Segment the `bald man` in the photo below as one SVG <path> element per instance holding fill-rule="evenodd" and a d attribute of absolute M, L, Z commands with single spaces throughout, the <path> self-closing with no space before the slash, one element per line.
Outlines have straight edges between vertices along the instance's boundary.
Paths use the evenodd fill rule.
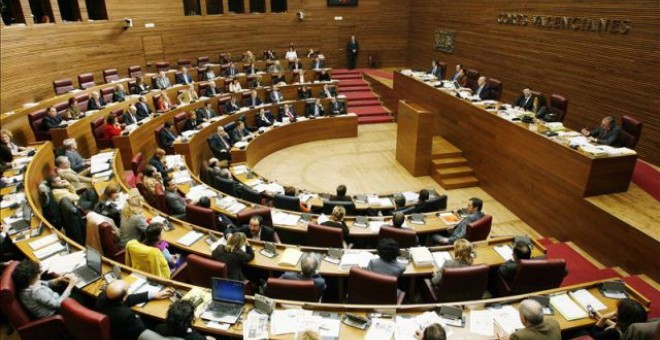
<path fill-rule="evenodd" d="M 488 79 L 486 77 L 482 76 L 478 78 L 477 85 L 476 89 L 474 89 L 474 96 L 478 98 L 480 100 L 490 100 L 495 99 L 492 93 L 492 90 L 488 83 Z"/>
<path fill-rule="evenodd" d="M 147 329 L 139 316 L 129 308 L 134 305 L 146 302 L 153 299 L 165 299 L 171 297 L 174 291 L 169 287 L 154 294 L 146 292 L 135 294 L 128 294 L 129 284 L 122 280 L 116 280 L 108 285 L 105 291 L 98 296 L 96 307 L 97 311 L 106 315 L 109 317 L 112 335 L 116 339 L 137 339 Z"/>
<path fill-rule="evenodd" d="M 590 131 L 585 128 L 581 131 L 584 136 L 589 137 L 592 142 L 599 144 L 617 147 L 622 146 L 622 143 L 620 139 L 621 132 L 621 128 L 617 126 L 615 121 L 613 117 L 609 116 L 602 119 L 600 127 L 592 131 Z"/>
<path fill-rule="evenodd" d="M 508 338 L 511 340 L 561 340 L 561 330 L 558 322 L 553 318 L 544 319 L 543 309 L 540 303 L 534 300 L 528 299 L 522 301 L 519 307 L 520 319 L 525 328 L 515 332 Z"/>

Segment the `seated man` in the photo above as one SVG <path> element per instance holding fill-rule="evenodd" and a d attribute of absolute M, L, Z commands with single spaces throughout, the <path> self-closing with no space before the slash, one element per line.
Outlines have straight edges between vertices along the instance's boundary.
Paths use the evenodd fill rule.
<path fill-rule="evenodd" d="M 104 99 L 100 94 L 98 91 L 94 91 L 93 93 L 92 91 L 91 97 L 88 102 L 88 104 L 87 111 L 94 110 L 99 110 L 105 107 L 106 103 Z"/>
<path fill-rule="evenodd" d="M 476 97 L 480 99 L 481 100 L 491 100 L 495 99 L 492 93 L 492 90 L 490 86 L 487 81 L 487 77 L 482 76 L 480 78 L 479 76 L 477 83 L 477 87 L 474 92 L 474 97 Z"/>
<path fill-rule="evenodd" d="M 64 180 L 59 176 L 52 175 L 47 178 L 47 183 L 50 188 L 56 203 L 59 204 L 63 198 L 69 198 L 74 204 L 80 200 L 80 196 L 77 194 L 75 189 L 68 181 Z"/>
<path fill-rule="evenodd" d="M 129 125 L 135 124 L 144 118 L 138 115 L 137 114 L 137 109 L 135 105 L 130 105 L 127 111 L 122 115 L 124 124 Z"/>
<path fill-rule="evenodd" d="M 327 70 L 328 69 L 322 69 L 321 72 L 318 77 L 318 81 L 324 82 L 328 82 L 331 81 L 331 77 Z"/>
<path fill-rule="evenodd" d="M 233 130 L 231 136 L 232 143 L 235 143 L 240 141 L 247 137 L 251 136 L 252 135 L 250 131 L 245 127 L 245 123 L 241 120 L 237 121 L 236 126 Z"/>
<path fill-rule="evenodd" d="M 239 110 L 240 109 L 240 105 L 239 105 L 235 96 L 232 96 L 230 100 L 225 105 L 225 112 L 228 114 L 232 114 Z"/>
<path fill-rule="evenodd" d="M 150 86 L 145 84 L 142 77 L 136 77 L 136 81 L 135 85 L 132 89 L 132 94 L 141 95 L 148 93 L 151 88 Z"/>
<path fill-rule="evenodd" d="M 296 112 L 292 106 L 288 104 L 284 104 L 280 111 L 279 118 L 281 122 L 285 118 L 289 118 L 287 119 L 291 122 L 295 122 L 297 118 Z"/>
<path fill-rule="evenodd" d="M 244 68 L 244 72 L 248 75 L 253 75 L 260 71 L 259 70 L 256 66 L 254 62 L 251 62 L 249 65 Z"/>
<path fill-rule="evenodd" d="M 250 239 L 267 242 L 276 242 L 277 238 L 275 230 L 272 227 L 263 225 L 263 220 L 261 216 L 257 215 L 252 215 L 247 226 L 243 226 L 239 228 L 231 230 L 232 229 L 227 230 L 228 235 L 229 234 L 237 232 L 241 232 L 245 234 L 248 239 Z"/>
<path fill-rule="evenodd" d="M 189 73 L 187 67 L 182 67 L 181 69 L 181 73 L 177 74 L 176 77 L 176 83 L 179 84 L 192 84 L 193 82 L 192 77 Z"/>
<path fill-rule="evenodd" d="M 154 88 L 162 90 L 171 87 L 171 83 L 170 83 L 169 79 L 164 71 L 160 71 L 158 75 L 154 80 Z"/>
<path fill-rule="evenodd" d="M 324 84 L 322 89 L 320 93 L 320 97 L 323 98 L 331 98 L 337 95 L 336 94 L 334 87 L 331 87 L 326 84 Z"/>
<path fill-rule="evenodd" d="M 168 178 L 168 173 L 174 170 L 168 168 L 165 162 L 166 151 L 158 147 L 155 151 L 154 155 L 149 161 L 149 165 L 153 166 L 158 173 L 160 173 L 162 178 Z"/>
<path fill-rule="evenodd" d="M 113 102 L 121 102 L 125 101 L 127 94 L 122 84 L 118 84 L 116 87 L 112 98 Z"/>
<path fill-rule="evenodd" d="M 73 186 L 75 190 L 86 188 L 92 188 L 94 181 L 92 178 L 80 175 L 71 168 L 71 164 L 69 160 L 66 156 L 58 156 L 55 161 L 55 164 L 57 168 L 57 174 L 63 179 L 69 182 Z"/>
<path fill-rule="evenodd" d="M 561 339 L 561 329 L 558 321 L 553 318 L 544 318 L 543 308 L 540 303 L 535 300 L 527 299 L 521 302 L 519 306 L 520 319 L 525 328 L 518 330 L 509 336 L 509 340 L 523 340 L 527 339 L 532 340 L 552 340 Z"/>
<path fill-rule="evenodd" d="M 264 86 L 261 75 L 257 75 L 249 84 L 249 87 L 252 88 L 259 88 Z"/>
<path fill-rule="evenodd" d="M 164 184 L 165 190 L 165 198 L 168 210 L 170 215 L 182 220 L 185 220 L 186 214 L 186 206 L 187 202 L 186 199 L 179 194 L 177 186 L 172 180 L 165 180 Z"/>
<path fill-rule="evenodd" d="M 273 117 L 271 112 L 261 108 L 259 112 L 255 117 L 256 125 L 257 128 L 266 127 L 272 126 L 274 122 L 274 117 Z"/>
<path fill-rule="evenodd" d="M 211 101 L 207 101 L 204 106 L 196 110 L 196 115 L 198 122 L 202 122 L 207 121 L 217 116 L 217 113 L 213 110 Z"/>
<path fill-rule="evenodd" d="M 247 100 L 246 98 L 244 105 L 247 107 L 255 107 L 261 105 L 262 103 L 261 99 L 257 96 L 257 91 L 254 91 L 254 90 L 250 92 L 250 96 Z"/>
<path fill-rule="evenodd" d="M 209 142 L 213 155 L 217 158 L 221 160 L 231 160 L 230 152 L 232 145 L 230 141 L 227 133 L 222 126 L 218 126 L 216 134 L 210 137 Z"/>
<path fill-rule="evenodd" d="M 345 107 L 343 103 L 338 101 L 336 97 L 331 97 L 331 100 L 329 108 L 330 116 L 341 115 L 346 113 L 345 111 Z"/>
<path fill-rule="evenodd" d="M 620 138 L 621 132 L 621 128 L 617 126 L 615 121 L 613 117 L 607 116 L 602 119 L 600 127 L 592 131 L 590 131 L 585 128 L 581 131 L 584 136 L 589 137 L 592 142 L 599 144 L 617 147 L 623 146 Z"/>
<path fill-rule="evenodd" d="M 421 328 L 416 331 L 414 338 L 417 340 L 447 340 L 446 332 L 442 325 L 438 323 L 428 325 L 423 331 Z"/>
<path fill-rule="evenodd" d="M 273 86 L 273 88 L 270 94 L 270 101 L 273 103 L 278 103 L 282 101 L 284 101 L 284 97 L 282 93 L 279 91 L 279 87 L 277 86 Z"/>
<path fill-rule="evenodd" d="M 449 244 L 453 244 L 457 239 L 464 238 L 467 232 L 467 225 L 478 220 L 484 216 L 482 210 L 483 206 L 483 202 L 480 198 L 473 197 L 468 200 L 467 208 L 460 213 L 468 215 L 456 226 L 451 226 L 447 229 L 448 233 L 448 236 L 442 236 L 438 234 L 432 236 L 432 239 L 435 243 L 444 245 Z"/>
<path fill-rule="evenodd" d="M 152 112 L 150 108 L 146 102 L 146 97 L 142 96 L 138 98 L 138 103 L 135 104 L 137 111 L 137 116 L 140 117 L 140 120 L 149 117 Z"/>
<path fill-rule="evenodd" d="M 311 65 L 312 69 L 316 70 L 324 68 L 324 60 L 322 60 L 317 56 L 316 56 L 313 61 Z"/>
<path fill-rule="evenodd" d="M 331 196 L 330 199 L 331 201 L 335 201 L 352 202 L 352 198 L 351 197 L 346 195 L 347 191 L 347 189 L 346 185 L 341 184 L 343 185 L 339 185 L 336 189 L 336 194 Z"/>
<path fill-rule="evenodd" d="M 302 281 L 306 281 L 310 280 L 314 282 L 315 289 L 318 295 L 318 296 L 322 296 L 327 286 L 324 278 L 319 274 L 318 275 L 319 262 L 314 256 L 304 255 L 301 260 L 301 272 L 287 272 L 283 273 L 280 277 L 282 279 Z"/>
<path fill-rule="evenodd" d="M 308 99 L 313 97 L 311 89 L 306 86 L 302 86 L 298 91 L 298 99 Z"/>
<path fill-rule="evenodd" d="M 70 296 L 71 292 L 78 280 L 74 275 L 68 274 L 49 281 L 44 281 L 40 279 L 41 271 L 39 264 L 31 260 L 22 260 L 16 267 L 12 275 L 12 279 L 19 299 L 24 307 L 35 317 L 40 319 L 51 316 L 57 313 L 62 302 Z M 52 290 L 58 286 L 65 286 L 64 291 L 60 294 Z"/>
<path fill-rule="evenodd" d="M 71 168 L 75 171 L 85 175 L 89 174 L 90 170 L 91 160 L 89 159 L 85 159 L 79 154 L 77 150 L 78 146 L 76 141 L 72 138 L 68 138 L 63 141 L 63 147 L 65 151 L 65 156 L 67 156 L 71 163 Z"/>
<path fill-rule="evenodd" d="M 498 273 L 505 281 L 510 282 L 512 281 L 517 271 L 519 266 L 520 260 L 527 260 L 531 258 L 531 250 L 529 246 L 525 241 L 519 241 L 515 243 L 513 250 L 513 259 L 507 261 L 498 268 Z"/>
<path fill-rule="evenodd" d="M 396 259 L 400 254 L 400 248 L 396 241 L 390 238 L 384 238 L 379 241 L 377 248 L 378 257 L 371 259 L 366 269 L 370 271 L 385 275 L 400 277 L 406 269 L 406 265 L 398 262 Z"/>
<path fill-rule="evenodd" d="M 322 104 L 320 98 L 317 98 L 314 103 L 311 103 L 307 104 L 306 109 L 306 116 L 309 117 L 320 117 L 324 115 L 324 109 Z"/>
<path fill-rule="evenodd" d="M 521 108 L 525 110 L 526 111 L 531 111 L 533 107 L 534 95 L 533 95 L 529 86 L 526 86 L 523 90 L 522 94 L 512 103 L 512 106 Z"/>
<path fill-rule="evenodd" d="M 183 131 L 191 131 L 198 130 L 202 128 L 201 122 L 197 117 L 195 112 L 194 111 L 190 111 L 187 116 L 186 120 L 183 127 Z"/>
<path fill-rule="evenodd" d="M 41 125 L 41 129 L 44 131 L 49 131 L 55 128 L 61 127 L 60 125 L 64 120 L 61 115 L 57 112 L 56 108 L 51 106 L 47 110 L 46 114 L 42 120 Z"/>
<path fill-rule="evenodd" d="M 172 147 L 175 140 L 176 140 L 176 136 L 173 131 L 173 126 L 171 122 L 168 121 L 164 123 L 163 127 L 160 132 L 160 136 L 159 136 L 161 144 L 164 148 L 170 148 Z"/>
<path fill-rule="evenodd" d="M 230 63 L 228 68 L 223 71 L 223 76 L 226 77 L 235 77 L 238 73 L 237 68 L 236 70 L 235 65 L 232 61 L 232 63 Z"/>
<path fill-rule="evenodd" d="M 205 96 L 211 98 L 209 97 L 213 97 L 222 94 L 222 92 L 220 88 L 216 86 L 216 85 L 215 81 L 210 81 L 208 84 L 208 86 L 205 91 Z"/>
<path fill-rule="evenodd" d="M 96 303 L 96 310 L 101 313 L 107 315 L 109 319 L 111 332 L 114 339 L 122 339 L 135 340 L 139 338 L 147 329 L 140 317 L 131 308 L 132 306 L 149 301 L 154 299 L 161 300 L 171 297 L 174 293 L 173 288 L 166 288 L 156 293 L 146 292 L 135 294 L 128 294 L 129 284 L 122 280 L 117 280 L 107 285 L 106 289 L 99 296 Z"/>
<path fill-rule="evenodd" d="M 442 66 L 441 68 L 437 60 L 433 59 L 435 60 L 432 60 L 432 67 L 430 71 L 429 72 L 430 75 L 435 76 L 438 80 L 444 79 L 444 77 L 442 73 Z"/>

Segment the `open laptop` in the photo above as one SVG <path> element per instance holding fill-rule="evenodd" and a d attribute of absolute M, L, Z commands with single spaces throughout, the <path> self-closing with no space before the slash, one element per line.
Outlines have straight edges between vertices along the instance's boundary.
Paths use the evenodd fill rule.
<path fill-rule="evenodd" d="M 10 228 L 8 232 L 9 235 L 13 235 L 17 233 L 21 232 L 29 228 L 32 217 L 32 210 L 30 206 L 27 202 L 24 202 L 22 208 L 22 218 L 10 224 Z"/>
<path fill-rule="evenodd" d="M 236 323 L 244 308 L 244 301 L 245 295 L 243 282 L 238 281 L 214 277 L 212 279 L 212 301 L 207 310 L 211 319 L 221 319 L 222 322 L 232 324 Z"/>
<path fill-rule="evenodd" d="M 86 252 L 86 264 L 83 266 L 78 268 L 72 272 L 79 280 L 75 287 L 82 288 L 91 283 L 96 281 L 101 278 L 102 272 L 102 267 L 101 254 L 94 249 L 88 246 Z"/>

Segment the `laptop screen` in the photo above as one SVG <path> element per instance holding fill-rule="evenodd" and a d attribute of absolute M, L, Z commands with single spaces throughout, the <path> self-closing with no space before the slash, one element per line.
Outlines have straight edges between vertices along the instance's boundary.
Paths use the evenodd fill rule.
<path fill-rule="evenodd" d="M 244 304 L 244 287 L 243 282 L 213 277 L 212 280 L 212 290 L 213 300 L 216 301 L 226 302 L 240 304 Z"/>
<path fill-rule="evenodd" d="M 100 274 L 102 271 L 102 265 L 101 254 L 94 249 L 95 248 L 87 247 L 86 255 L 87 265 L 89 267 L 95 271 Z"/>
<path fill-rule="evenodd" d="M 31 206 L 27 203 L 29 202 L 25 202 L 22 207 L 23 220 L 27 222 L 31 222 L 32 216 L 32 211 Z"/>

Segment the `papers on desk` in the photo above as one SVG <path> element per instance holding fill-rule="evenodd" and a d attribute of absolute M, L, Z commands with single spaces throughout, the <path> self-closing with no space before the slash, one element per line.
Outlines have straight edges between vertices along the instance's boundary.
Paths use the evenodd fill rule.
<path fill-rule="evenodd" d="M 561 122 L 548 122 L 544 125 L 551 131 L 556 132 L 564 130 L 565 128 Z"/>
<path fill-rule="evenodd" d="M 417 204 L 419 196 L 419 194 L 414 192 L 406 191 L 408 192 L 402 192 L 402 195 L 405 197 L 406 201 L 406 205 L 410 205 Z"/>
<path fill-rule="evenodd" d="M 377 340 L 390 339 L 394 335 L 395 329 L 395 325 L 394 321 L 387 319 L 376 318 L 372 320 L 371 324 L 366 333 L 364 339 L 369 340 Z"/>
<path fill-rule="evenodd" d="M 551 306 L 561 314 L 565 319 L 569 321 L 581 319 L 588 317 L 588 315 L 585 310 L 584 310 L 565 293 L 556 295 L 550 297 L 550 302 Z"/>
<path fill-rule="evenodd" d="M 247 146 L 248 144 L 248 142 L 244 141 L 239 141 L 237 142 L 233 145 L 233 146 L 237 148 L 243 148 Z"/>
<path fill-rule="evenodd" d="M 448 251 L 442 251 L 440 252 L 433 252 L 432 255 L 435 267 L 439 269 L 444 267 L 444 263 L 447 261 L 453 259 Z"/>
<path fill-rule="evenodd" d="M 589 145 L 589 141 L 587 137 L 583 136 L 580 135 L 580 136 L 573 137 L 569 139 L 569 145 L 574 147 L 575 146 Z"/>
<path fill-rule="evenodd" d="M 137 294 L 141 293 L 148 292 L 148 294 L 152 296 L 154 295 L 163 289 L 163 287 L 161 284 L 153 283 L 145 280 L 144 284 L 140 285 L 132 294 Z M 142 308 L 148 301 L 145 302 L 140 304 L 135 305 Z"/>
<path fill-rule="evenodd" d="M 375 207 L 392 207 L 393 205 L 391 199 L 387 197 L 380 197 L 376 195 L 369 195 L 367 198 L 367 202 L 370 206 Z"/>
<path fill-rule="evenodd" d="M 192 181 L 192 179 L 189 173 L 190 172 L 184 171 L 173 172 L 173 179 L 172 179 L 175 184 L 180 184 L 190 182 Z"/>
<path fill-rule="evenodd" d="M 0 208 L 3 209 L 7 208 L 15 204 L 19 204 L 19 205 L 26 201 L 26 197 L 24 192 L 19 192 L 21 193 L 16 193 L 8 195 L 5 195 L 0 203 Z M 18 218 L 18 216 L 22 217 L 22 210 L 19 209 L 16 214 Z M 10 223 L 7 224 L 11 224 L 11 221 Z"/>
<path fill-rule="evenodd" d="M 176 241 L 178 243 L 188 247 L 190 246 L 199 240 L 205 234 L 192 230 L 194 231 L 190 231 Z"/>
<path fill-rule="evenodd" d="M 239 165 L 233 167 L 233 171 L 235 175 L 240 175 L 245 174 L 247 173 L 249 169 L 248 169 L 247 165 Z"/>
<path fill-rule="evenodd" d="M 15 185 L 22 181 L 23 179 L 23 174 L 13 176 L 5 177 L 2 178 L 2 182 L 9 185 Z"/>
<path fill-rule="evenodd" d="M 256 183 L 258 184 L 254 185 L 254 190 L 260 192 L 280 193 L 284 193 L 284 189 L 283 186 L 277 183 L 264 183 L 259 179 L 252 179 L 254 180 L 247 181 L 246 184 L 251 185 L 247 183 Z"/>
<path fill-rule="evenodd" d="M 17 169 L 21 168 L 26 164 L 30 162 L 33 158 L 34 157 L 20 157 L 22 158 L 14 159 L 11 164 L 12 165 L 12 169 Z"/>
<path fill-rule="evenodd" d="M 433 267 L 435 262 L 434 263 L 434 258 L 428 248 L 424 247 L 413 247 L 409 249 L 412 259 L 415 266 L 421 268 L 429 267 Z"/>
<path fill-rule="evenodd" d="M 286 334 L 295 333 L 299 330 L 299 326 L 302 325 L 302 319 L 307 318 L 311 318 L 313 313 L 312 311 L 299 309 L 287 309 L 283 310 L 274 310 L 271 316 L 271 333 L 276 336 Z"/>
<path fill-rule="evenodd" d="M 599 311 L 607 309 L 607 307 L 587 290 L 585 289 L 581 289 L 576 291 L 568 293 L 571 298 L 576 302 L 583 308 L 586 309 L 590 305 L 595 311 Z"/>
<path fill-rule="evenodd" d="M 94 174 L 104 172 L 110 169 L 110 164 L 106 162 L 104 163 L 92 161 L 91 164 L 91 173 Z"/>
<path fill-rule="evenodd" d="M 56 234 L 51 234 L 49 235 L 41 238 L 35 241 L 30 242 L 29 245 L 30 247 L 33 251 L 44 247 L 55 242 L 59 241 L 58 235 Z"/>
<path fill-rule="evenodd" d="M 100 179 L 105 180 L 105 178 L 110 179 L 108 178 L 112 175 L 113 171 L 112 169 L 108 169 L 108 170 L 96 173 L 91 176 L 95 179 Z"/>
<path fill-rule="evenodd" d="M 189 192 L 186 194 L 186 198 L 191 200 L 191 201 L 195 202 L 199 201 L 200 198 L 206 196 L 204 197 L 212 198 L 218 195 L 217 194 L 217 193 L 206 185 L 196 185 L 198 186 L 191 187 Z"/>
<path fill-rule="evenodd" d="M 462 220 L 453 213 L 449 212 L 446 213 L 442 213 L 438 215 L 445 225 L 450 226 L 457 225 Z"/>
<path fill-rule="evenodd" d="M 378 221 L 370 220 L 368 226 L 370 230 L 374 233 L 379 233 L 380 230 L 383 225 L 390 224 L 384 221 Z"/>
<path fill-rule="evenodd" d="M 166 155 L 164 160 L 168 168 L 181 168 L 185 166 L 184 158 L 180 155 Z"/>
<path fill-rule="evenodd" d="M 267 191 L 268 185 L 263 183 L 263 182 L 264 181 L 259 178 L 254 178 L 246 180 L 243 183 L 248 186 L 253 187 L 256 191 L 260 192 Z"/>
<path fill-rule="evenodd" d="M 268 340 L 268 322 L 269 316 L 264 314 L 259 313 L 255 310 L 252 310 L 248 315 L 246 320 L 243 324 L 243 338 L 246 340 Z"/>
<path fill-rule="evenodd" d="M 34 252 L 33 254 L 40 260 L 44 259 L 61 251 L 65 249 L 65 245 L 59 242 L 56 242 L 42 248 Z"/>
<path fill-rule="evenodd" d="M 470 327 L 470 333 L 478 334 L 491 337 L 494 336 L 494 325 L 493 316 L 490 310 L 471 310 L 469 319 Z"/>
<path fill-rule="evenodd" d="M 190 139 L 190 138 L 198 133 L 198 130 L 187 130 L 182 132 L 181 135 L 183 138 Z"/>
<path fill-rule="evenodd" d="M 271 210 L 271 218 L 274 225 L 278 225 L 293 226 L 297 225 L 299 218 L 300 220 L 300 215 L 296 214 L 292 214 L 280 211 Z"/>
<path fill-rule="evenodd" d="M 85 264 L 86 263 L 85 258 L 86 252 L 81 250 L 64 256 L 57 254 L 51 257 L 40 262 L 40 267 L 42 272 L 48 272 L 55 273 L 61 275 L 72 272 L 77 268 Z"/>
<path fill-rule="evenodd" d="M 505 261 L 512 260 L 513 260 L 513 250 L 510 245 L 499 245 L 494 247 L 494 249 Z"/>
<path fill-rule="evenodd" d="M 138 127 L 138 125 L 136 124 L 131 124 L 124 127 L 124 132 L 127 132 L 129 134 L 136 130 Z"/>
<path fill-rule="evenodd" d="M 495 333 L 499 335 L 504 334 L 510 335 L 519 329 L 525 328 L 520 319 L 520 315 L 517 309 L 510 305 L 507 305 L 500 308 L 496 308 L 490 309 L 493 317 Z"/>
<path fill-rule="evenodd" d="M 377 257 L 376 255 L 366 251 L 361 251 L 345 250 L 340 260 L 339 269 L 343 271 L 348 271 L 352 267 L 357 266 L 361 268 L 366 268 L 371 260 L 372 259 Z"/>
<path fill-rule="evenodd" d="M 207 308 L 212 299 L 211 293 L 207 290 L 205 290 L 199 287 L 194 287 L 182 297 L 182 300 L 188 300 L 192 302 L 195 307 L 195 312 L 194 314 L 196 318 L 203 314 L 203 313 Z"/>
<path fill-rule="evenodd" d="M 330 220 L 328 216 L 324 214 L 322 214 L 317 217 L 317 224 L 321 225 L 322 224 L 325 222 Z"/>
<path fill-rule="evenodd" d="M 620 148 L 617 148 L 605 145 L 600 145 L 584 144 L 580 146 L 581 150 L 587 153 L 591 154 L 595 156 L 604 156 L 627 155 L 634 155 L 636 152 L 633 150 L 624 147 Z"/>
<path fill-rule="evenodd" d="M 295 248 L 287 248 L 283 253 L 280 260 L 279 259 L 278 265 L 294 267 L 296 267 L 301 258 L 302 258 L 303 254 L 299 249 Z"/>

